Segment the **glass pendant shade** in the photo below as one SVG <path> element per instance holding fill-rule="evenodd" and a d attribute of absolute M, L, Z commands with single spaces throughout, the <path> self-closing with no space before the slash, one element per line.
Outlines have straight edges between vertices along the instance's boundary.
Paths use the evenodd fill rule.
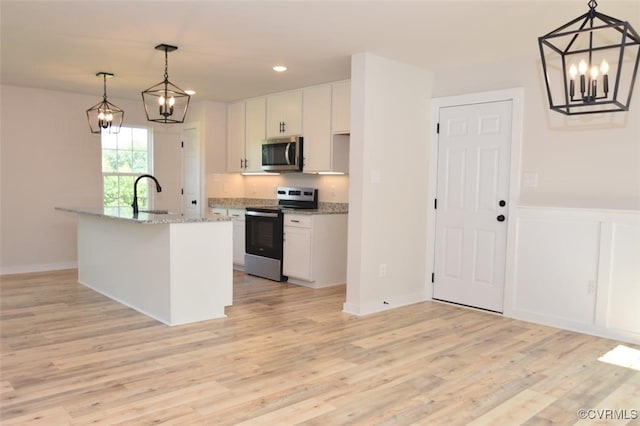
<path fill-rule="evenodd" d="M 190 95 L 169 81 L 168 76 L 168 52 L 178 50 L 176 46 L 161 44 L 155 47 L 156 50 L 163 50 L 165 53 L 165 67 L 164 80 L 142 92 L 142 96 L 146 115 L 149 121 L 168 124 L 179 123 L 183 123 L 187 113 L 190 100 Z"/>
<path fill-rule="evenodd" d="M 597 2 L 593 0 L 588 2 L 590 11 L 538 39 L 543 70 L 549 104 L 552 110 L 568 115 L 628 111 L 638 70 L 640 55 L 640 37 L 629 23 L 603 14 L 596 11 Z"/>
<path fill-rule="evenodd" d="M 91 133 L 99 134 L 103 132 L 114 134 L 118 134 L 123 121 L 124 111 L 107 100 L 106 85 L 106 79 L 115 76 L 112 73 L 100 72 L 95 75 L 103 78 L 104 82 L 103 100 L 90 108 L 86 112 Z"/>

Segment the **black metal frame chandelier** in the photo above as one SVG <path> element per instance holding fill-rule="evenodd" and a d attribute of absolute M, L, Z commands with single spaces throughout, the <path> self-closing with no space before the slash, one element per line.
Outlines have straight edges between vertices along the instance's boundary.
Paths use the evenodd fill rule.
<path fill-rule="evenodd" d="M 595 0 L 588 1 L 589 11 L 549 33 L 538 38 L 543 71 L 550 109 L 568 115 L 573 115 L 628 111 L 640 60 L 640 37 L 629 23 L 603 14 L 596 11 L 597 4 Z"/>
<path fill-rule="evenodd" d="M 177 46 L 163 44 L 159 44 L 154 48 L 165 52 L 165 63 L 164 80 L 142 92 L 142 97 L 147 118 L 149 121 L 168 124 L 183 123 L 188 109 L 190 99 L 190 95 L 169 81 L 168 76 L 168 53 L 177 50 Z"/>
<path fill-rule="evenodd" d="M 107 100 L 106 79 L 114 76 L 114 74 L 106 72 L 99 72 L 95 75 L 98 77 L 102 77 L 104 82 L 103 100 L 90 108 L 86 112 L 91 133 L 99 134 L 104 131 L 113 134 L 118 134 L 123 121 L 124 111 Z"/>

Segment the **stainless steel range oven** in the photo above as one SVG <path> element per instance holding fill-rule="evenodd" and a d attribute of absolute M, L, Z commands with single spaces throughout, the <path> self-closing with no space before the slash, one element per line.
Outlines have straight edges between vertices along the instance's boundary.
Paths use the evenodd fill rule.
<path fill-rule="evenodd" d="M 289 278 L 282 274 L 283 248 L 283 236 L 284 214 L 283 209 L 318 209 L 318 190 L 313 188 L 283 187 L 277 187 L 278 206 L 269 207 L 262 206 L 256 207 L 247 207 L 245 214 L 245 243 L 246 247 L 245 260 L 245 273 L 266 278 L 277 281 L 285 281 Z"/>

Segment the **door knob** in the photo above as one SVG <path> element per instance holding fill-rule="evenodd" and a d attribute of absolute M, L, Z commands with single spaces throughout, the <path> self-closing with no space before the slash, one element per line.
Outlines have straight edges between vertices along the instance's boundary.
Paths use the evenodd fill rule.
<path fill-rule="evenodd" d="M 505 216 L 503 215 L 498 215 L 497 217 L 497 221 L 501 222 L 505 221 Z"/>
<path fill-rule="evenodd" d="M 193 200 L 192 199 L 191 204 L 196 205 L 197 204 L 197 200 Z"/>

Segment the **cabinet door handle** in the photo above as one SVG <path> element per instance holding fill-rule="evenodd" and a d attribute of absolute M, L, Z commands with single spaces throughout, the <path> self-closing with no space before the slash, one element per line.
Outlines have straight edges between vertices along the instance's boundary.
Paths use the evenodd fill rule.
<path fill-rule="evenodd" d="M 286 123 L 284 122 L 282 122 L 282 132 L 284 133 L 286 130 Z"/>
<path fill-rule="evenodd" d="M 290 220 L 292 223 L 298 223 L 301 221 L 297 220 L 292 220 L 294 219 Z"/>

